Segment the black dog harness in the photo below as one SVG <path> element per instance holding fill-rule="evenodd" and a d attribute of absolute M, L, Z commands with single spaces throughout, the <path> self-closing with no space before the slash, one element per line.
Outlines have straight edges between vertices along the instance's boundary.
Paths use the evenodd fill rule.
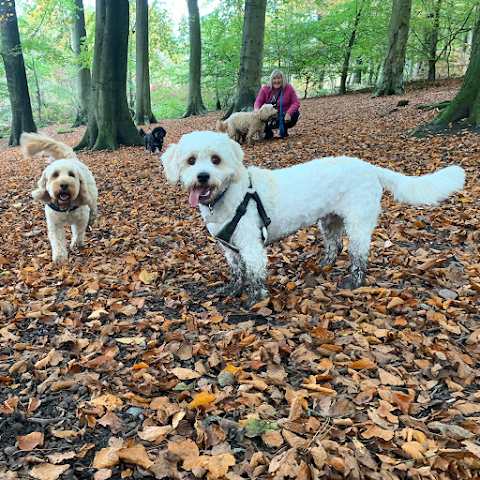
<path fill-rule="evenodd" d="M 257 205 L 257 209 L 264 226 L 262 229 L 262 234 L 265 243 L 267 239 L 267 232 L 266 227 L 271 224 L 271 220 L 267 215 L 260 198 L 257 192 L 247 192 L 241 204 L 237 207 L 235 215 L 231 221 L 222 227 L 215 237 L 219 241 L 224 245 L 228 247 L 237 253 L 240 251 L 231 242 L 231 238 L 241 218 L 245 215 L 249 201 L 253 198 Z M 250 182 L 250 190 L 252 187 L 251 180 Z"/>
<path fill-rule="evenodd" d="M 48 203 L 47 205 L 55 211 L 60 212 L 67 213 L 75 210 L 79 207 L 77 206 L 70 207 L 66 209 L 62 209 L 53 203 Z"/>

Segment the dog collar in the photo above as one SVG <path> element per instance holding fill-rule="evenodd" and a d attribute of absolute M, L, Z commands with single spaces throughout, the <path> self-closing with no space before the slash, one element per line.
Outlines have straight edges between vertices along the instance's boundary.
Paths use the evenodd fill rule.
<path fill-rule="evenodd" d="M 228 186 L 220 195 L 216 197 L 212 204 L 209 204 L 208 207 L 210 211 L 211 214 L 213 211 L 214 206 L 222 199 L 226 192 L 228 188 Z"/>
<path fill-rule="evenodd" d="M 263 223 L 262 233 L 265 243 L 267 239 L 267 232 L 266 228 L 271 223 L 271 219 L 267 215 L 260 198 L 257 192 L 247 192 L 241 204 L 237 208 L 234 218 L 228 223 L 221 228 L 215 237 L 217 240 L 237 253 L 240 251 L 231 242 L 231 238 L 240 220 L 246 212 L 249 201 L 253 198 L 257 205 L 257 209 Z M 251 182 L 250 187 L 251 189 Z"/>
<path fill-rule="evenodd" d="M 47 205 L 55 211 L 60 212 L 67 213 L 75 210 L 79 207 L 77 206 L 70 207 L 66 209 L 62 209 L 53 203 L 48 203 Z"/>

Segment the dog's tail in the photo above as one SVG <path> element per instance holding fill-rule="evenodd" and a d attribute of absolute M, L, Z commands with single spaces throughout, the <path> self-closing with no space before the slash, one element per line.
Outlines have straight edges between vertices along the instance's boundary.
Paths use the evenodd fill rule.
<path fill-rule="evenodd" d="M 443 200 L 456 191 L 462 188 L 465 182 L 465 172 L 461 167 L 455 166 L 451 166 L 436 172 L 419 177 L 412 176 L 408 176 L 383 168 L 375 167 L 381 185 L 393 193 L 395 200 L 415 205 L 434 205 Z"/>
<path fill-rule="evenodd" d="M 43 134 L 31 133 L 22 133 L 20 137 L 20 143 L 24 157 L 29 158 L 42 151 L 49 155 L 51 159 L 55 160 L 64 159 L 75 159 L 76 155 L 71 147 L 59 141 L 57 141 Z"/>
<path fill-rule="evenodd" d="M 227 130 L 227 122 L 219 119 L 218 121 L 217 119 L 216 127 L 217 131 L 221 133 L 225 133 Z"/>
<path fill-rule="evenodd" d="M 140 137 L 145 137 L 147 135 L 145 131 L 141 128 L 140 128 L 138 132 L 139 132 Z"/>

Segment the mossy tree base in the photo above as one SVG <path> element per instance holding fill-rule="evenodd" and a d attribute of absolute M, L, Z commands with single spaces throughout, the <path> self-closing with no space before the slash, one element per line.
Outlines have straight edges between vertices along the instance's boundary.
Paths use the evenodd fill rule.
<path fill-rule="evenodd" d="M 131 146 L 143 144 L 143 139 L 139 136 L 138 131 L 133 122 L 127 101 L 126 92 L 127 54 L 129 27 L 129 0 L 118 0 L 111 2 L 104 0 L 97 0 L 94 60 L 93 67 L 91 104 L 86 132 L 80 143 L 76 146 L 75 150 L 86 148 L 92 150 L 116 150 L 121 145 Z"/>
<path fill-rule="evenodd" d="M 465 121 L 443 125 L 435 124 L 423 124 L 416 127 L 409 133 L 409 137 L 423 138 L 434 135 L 438 136 L 461 135 L 465 133 L 471 133 L 480 134 L 480 126 Z"/>
<path fill-rule="evenodd" d="M 461 132 L 473 132 L 478 133 L 480 124 L 480 12 L 474 29 L 471 58 L 461 87 L 456 96 L 436 118 L 427 124 L 417 126 L 410 134 L 410 136 L 423 136 L 431 134 L 457 134 Z"/>

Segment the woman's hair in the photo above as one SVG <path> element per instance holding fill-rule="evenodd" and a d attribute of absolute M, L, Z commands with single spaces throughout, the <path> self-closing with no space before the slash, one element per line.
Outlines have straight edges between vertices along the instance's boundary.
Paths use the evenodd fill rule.
<path fill-rule="evenodd" d="M 278 69 L 273 70 L 273 71 L 270 75 L 268 84 L 271 90 L 273 88 L 272 85 L 272 79 L 278 75 L 281 75 L 282 77 L 282 88 L 284 88 L 286 84 L 286 81 L 285 76 L 281 70 L 281 69 L 276 68 Z"/>

